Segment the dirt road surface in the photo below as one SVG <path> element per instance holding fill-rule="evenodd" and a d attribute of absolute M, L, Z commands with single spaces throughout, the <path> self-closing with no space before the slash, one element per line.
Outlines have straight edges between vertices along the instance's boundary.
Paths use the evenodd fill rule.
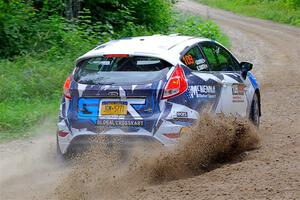
<path fill-rule="evenodd" d="M 210 8 L 189 0 L 183 0 L 178 3 L 177 7 L 182 10 L 211 19 L 217 22 L 225 33 L 230 37 L 232 44 L 231 48 L 241 60 L 254 62 L 254 73 L 261 84 L 262 100 L 262 113 L 263 113 L 260 131 L 262 142 L 261 148 L 248 152 L 242 161 L 225 164 L 218 168 L 198 176 L 145 187 L 128 195 L 128 199 L 269 199 L 300 199 L 300 61 L 300 29 L 267 21 L 239 16 L 231 13 Z M 53 135 L 56 129 L 52 126 L 38 127 L 37 132 L 44 133 L 31 139 L 15 141 L 0 145 L 0 199 L 42 199 L 44 195 L 52 191 L 68 170 L 59 165 L 55 157 L 55 139 Z"/>

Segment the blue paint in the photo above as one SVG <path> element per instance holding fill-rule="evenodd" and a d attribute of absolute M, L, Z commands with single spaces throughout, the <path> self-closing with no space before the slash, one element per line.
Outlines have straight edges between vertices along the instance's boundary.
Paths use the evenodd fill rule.
<path fill-rule="evenodd" d="M 91 120 L 94 124 L 96 124 L 99 114 L 99 107 L 100 99 L 98 98 L 80 98 L 78 102 L 78 119 L 80 120 L 87 119 Z M 91 112 L 89 113 L 84 113 L 84 109 L 85 107 L 86 111 Z"/>
<path fill-rule="evenodd" d="M 256 79 L 251 72 L 248 72 L 247 75 L 251 83 L 255 89 L 255 90 L 260 88 L 258 83 Z"/>

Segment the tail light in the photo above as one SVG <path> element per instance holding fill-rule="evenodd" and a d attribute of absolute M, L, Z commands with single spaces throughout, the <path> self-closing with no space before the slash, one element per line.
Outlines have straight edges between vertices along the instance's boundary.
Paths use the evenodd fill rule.
<path fill-rule="evenodd" d="M 69 76 L 66 80 L 64 84 L 63 91 L 64 95 L 66 98 L 71 99 L 70 89 L 71 83 L 71 76 Z"/>
<path fill-rule="evenodd" d="M 61 137 L 66 137 L 69 133 L 65 131 L 57 131 L 57 135 Z"/>
<path fill-rule="evenodd" d="M 183 69 L 178 65 L 177 65 L 168 82 L 166 86 L 165 87 L 162 99 L 167 99 L 172 97 L 177 96 L 185 92 L 187 88 L 188 85 L 186 79 Z"/>

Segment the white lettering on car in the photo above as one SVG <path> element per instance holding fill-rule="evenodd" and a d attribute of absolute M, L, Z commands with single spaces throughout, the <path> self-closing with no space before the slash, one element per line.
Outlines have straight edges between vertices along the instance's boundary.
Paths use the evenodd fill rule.
<path fill-rule="evenodd" d="M 208 69 L 208 65 L 206 64 L 202 64 L 198 66 L 197 65 L 197 70 L 200 71 Z"/>
<path fill-rule="evenodd" d="M 200 65 L 205 63 L 205 60 L 204 59 L 200 59 L 195 61 L 196 65 Z"/>
<path fill-rule="evenodd" d="M 191 85 L 193 86 L 189 86 L 189 90 L 190 98 L 216 98 L 216 91 L 215 86 L 211 85 Z"/>

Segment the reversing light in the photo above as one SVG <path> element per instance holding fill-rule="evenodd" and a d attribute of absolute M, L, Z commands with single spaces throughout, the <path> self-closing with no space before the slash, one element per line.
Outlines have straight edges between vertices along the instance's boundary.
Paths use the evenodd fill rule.
<path fill-rule="evenodd" d="M 187 90 L 188 83 L 187 83 L 185 75 L 183 69 L 178 65 L 177 65 L 168 82 L 165 87 L 162 99 L 166 99 L 177 96 L 183 93 Z"/>
<path fill-rule="evenodd" d="M 63 87 L 63 91 L 64 95 L 67 99 L 71 99 L 70 89 L 71 83 L 71 76 L 69 76 L 66 80 Z"/>

